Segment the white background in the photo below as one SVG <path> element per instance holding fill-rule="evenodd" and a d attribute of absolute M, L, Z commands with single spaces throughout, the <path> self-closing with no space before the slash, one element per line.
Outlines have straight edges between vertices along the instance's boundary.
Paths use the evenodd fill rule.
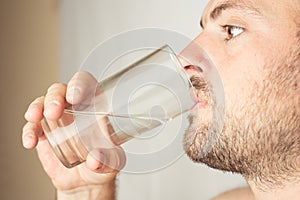
<path fill-rule="evenodd" d="M 191 38 L 195 37 L 201 31 L 199 23 L 202 12 L 208 1 L 198 0 L 91 0 L 62 0 L 61 5 L 61 60 L 60 79 L 66 82 L 79 68 L 81 63 L 88 54 L 91 49 L 101 42 L 118 33 L 136 28 L 147 27 L 158 27 L 173 30 L 181 33 Z M 245 185 L 245 181 L 240 176 L 213 170 L 203 165 L 193 163 L 185 156 L 184 156 L 170 167 L 151 174 L 137 175 L 121 173 L 118 179 L 118 200 L 133 200 L 137 199 L 150 200 L 170 199 L 175 200 L 190 199 L 188 200 L 197 199 L 206 200 L 228 189 Z"/>

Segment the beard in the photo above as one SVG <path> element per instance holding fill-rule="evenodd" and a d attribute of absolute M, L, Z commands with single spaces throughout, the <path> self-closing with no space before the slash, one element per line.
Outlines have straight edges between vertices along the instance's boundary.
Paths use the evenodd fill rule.
<path fill-rule="evenodd" d="M 222 131 L 220 132 L 218 126 L 214 118 L 221 108 L 217 108 L 213 103 L 205 108 L 204 113 L 210 113 L 209 117 L 203 118 L 203 111 L 199 114 L 190 115 L 190 126 L 186 132 L 183 143 L 187 155 L 195 162 L 204 163 L 213 168 L 242 174 L 246 179 L 254 182 L 258 185 L 278 184 L 287 181 L 296 180 L 300 180 L 300 109 L 300 93 L 299 89 L 300 77 L 299 52 L 282 59 L 286 63 L 269 63 L 264 67 L 265 73 L 264 81 L 256 90 L 251 98 L 232 98 L 228 97 L 227 108 Z M 210 90 L 210 97 L 214 96 L 212 90 Z M 230 101 L 230 99 L 236 99 L 236 101 Z"/>

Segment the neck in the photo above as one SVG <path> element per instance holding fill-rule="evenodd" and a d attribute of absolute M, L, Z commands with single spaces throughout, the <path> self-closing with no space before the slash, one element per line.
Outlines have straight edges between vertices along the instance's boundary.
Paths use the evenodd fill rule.
<path fill-rule="evenodd" d="M 254 195 L 255 199 L 256 200 L 287 200 L 285 199 L 292 200 L 299 200 L 300 194 L 300 182 L 291 182 L 287 184 L 281 185 L 283 184 L 277 185 L 273 184 L 275 185 L 268 186 L 268 189 L 261 190 L 263 189 L 260 188 L 262 188 L 260 184 L 255 183 L 251 181 L 247 181 Z"/>

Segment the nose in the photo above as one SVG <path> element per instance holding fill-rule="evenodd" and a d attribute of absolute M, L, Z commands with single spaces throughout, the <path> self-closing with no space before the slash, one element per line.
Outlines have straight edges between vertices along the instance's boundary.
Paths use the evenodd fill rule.
<path fill-rule="evenodd" d="M 187 70 L 191 70 L 200 72 L 204 72 L 210 69 L 211 62 L 206 51 L 204 49 L 204 45 L 206 45 L 200 41 L 204 41 L 204 35 L 200 34 L 188 45 L 186 46 L 182 52 L 178 56 L 181 63 L 183 67 Z"/>

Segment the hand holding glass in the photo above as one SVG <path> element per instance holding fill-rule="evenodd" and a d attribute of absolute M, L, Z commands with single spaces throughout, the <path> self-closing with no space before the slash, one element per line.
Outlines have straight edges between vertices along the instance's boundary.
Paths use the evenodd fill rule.
<path fill-rule="evenodd" d="M 67 107 L 59 120 L 55 121 L 44 119 L 42 125 L 46 135 L 57 156 L 66 167 L 73 167 L 85 161 L 88 154 L 93 154 L 105 149 L 110 149 L 127 141 L 130 139 L 146 133 L 164 124 L 168 121 L 185 112 L 191 109 L 195 104 L 190 93 L 191 84 L 188 76 L 184 71 L 174 52 L 166 45 L 125 68 L 108 77 L 102 79 L 96 84 L 89 85 L 88 90 L 85 94 L 84 100 L 78 104 Z M 77 84 L 82 84 L 79 76 Z"/>

